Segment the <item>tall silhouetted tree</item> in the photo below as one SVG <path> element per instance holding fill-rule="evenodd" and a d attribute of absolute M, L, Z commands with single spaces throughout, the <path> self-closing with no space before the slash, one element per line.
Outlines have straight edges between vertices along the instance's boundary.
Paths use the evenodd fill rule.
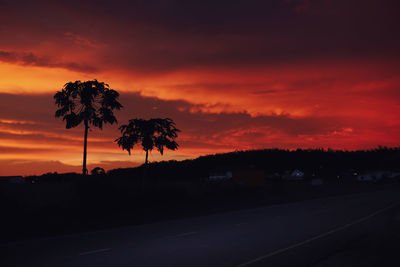
<path fill-rule="evenodd" d="M 83 166 L 82 170 L 83 174 L 87 174 L 86 162 L 87 152 L 87 140 L 88 130 L 91 125 L 102 129 L 103 125 L 107 123 L 112 124 L 118 122 L 113 112 L 114 109 L 118 110 L 122 108 L 122 106 L 118 101 L 119 93 L 112 89 L 110 89 L 108 84 L 96 80 L 80 82 L 79 80 L 74 82 L 69 82 L 65 84 L 62 90 L 57 92 L 54 96 L 55 102 L 59 109 L 55 113 L 55 117 L 62 117 L 63 121 L 66 121 L 66 128 L 69 129 L 77 126 L 83 122 L 84 124 L 84 141 L 83 162 Z"/>
<path fill-rule="evenodd" d="M 181 131 L 175 127 L 175 123 L 169 118 L 164 119 L 158 118 L 148 120 L 140 119 L 134 119 L 130 120 L 128 125 L 123 125 L 119 128 L 122 134 L 123 135 L 114 141 L 124 150 L 127 150 L 130 155 L 135 144 L 141 143 L 143 149 L 146 153 L 145 164 L 148 165 L 148 152 L 155 148 L 163 155 L 164 147 L 171 150 L 175 150 L 178 148 L 178 144 L 173 140 L 178 137 L 177 133 Z"/>

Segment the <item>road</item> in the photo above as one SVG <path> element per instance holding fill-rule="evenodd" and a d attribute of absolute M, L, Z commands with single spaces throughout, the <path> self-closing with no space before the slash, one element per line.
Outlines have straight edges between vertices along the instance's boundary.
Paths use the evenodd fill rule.
<path fill-rule="evenodd" d="M 72 266 L 76 267 L 83 266 L 311 266 L 333 252 L 339 249 L 349 242 L 378 229 L 382 228 L 393 215 L 394 210 L 398 210 L 397 204 L 400 200 L 400 192 L 392 189 L 378 192 L 325 198 L 211 215 L 108 230 L 7 243 L 0 245 L 1 266 Z"/>

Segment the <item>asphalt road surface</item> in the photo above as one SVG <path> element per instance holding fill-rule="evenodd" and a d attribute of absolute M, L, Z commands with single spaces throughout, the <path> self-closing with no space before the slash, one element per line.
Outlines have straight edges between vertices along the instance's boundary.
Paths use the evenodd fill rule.
<path fill-rule="evenodd" d="M 233 266 L 314 266 L 323 259 L 344 247 L 347 243 L 384 228 L 398 210 L 400 195 L 398 190 L 393 189 L 379 192 L 324 198 L 225 213 L 214 215 L 155 223 L 108 230 L 7 243 L 0 244 L 0 266 L 52 266 L 56 267 L 71 266 Z"/>

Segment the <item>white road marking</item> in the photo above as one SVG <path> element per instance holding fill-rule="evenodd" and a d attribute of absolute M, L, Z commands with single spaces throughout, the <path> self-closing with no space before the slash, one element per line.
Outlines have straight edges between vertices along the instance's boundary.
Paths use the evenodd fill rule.
<path fill-rule="evenodd" d="M 103 248 L 105 249 L 101 249 L 89 251 L 81 253 L 79 253 L 79 256 L 82 256 L 92 254 L 104 252 L 112 250 L 112 248 Z"/>
<path fill-rule="evenodd" d="M 306 244 L 316 240 L 327 236 L 340 231 L 347 228 L 365 221 L 381 213 L 398 205 L 399 205 L 399 203 L 395 203 L 391 205 L 389 205 L 389 206 L 372 213 L 362 218 L 346 224 L 342 226 L 329 231 L 311 238 L 301 242 L 292 245 L 285 248 L 274 251 L 244 263 L 237 265 L 237 267 L 249 266 L 250 265 L 260 261 L 278 254 L 289 250 Z"/>
<path fill-rule="evenodd" d="M 197 232 L 188 232 L 180 234 L 173 236 L 176 237 L 180 237 L 192 235 L 197 234 Z"/>

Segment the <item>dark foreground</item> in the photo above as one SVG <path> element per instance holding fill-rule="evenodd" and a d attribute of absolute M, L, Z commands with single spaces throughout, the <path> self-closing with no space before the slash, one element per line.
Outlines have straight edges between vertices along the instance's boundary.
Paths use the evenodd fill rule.
<path fill-rule="evenodd" d="M 400 262 L 394 253 L 399 243 L 400 210 L 397 204 L 400 200 L 400 190 L 396 187 L 387 187 L 382 190 L 294 202 L 263 207 L 233 211 L 218 214 L 159 222 L 62 236 L 42 238 L 34 238 L 29 240 L 9 242 L 1 244 L 1 266 L 400 266 Z"/>

